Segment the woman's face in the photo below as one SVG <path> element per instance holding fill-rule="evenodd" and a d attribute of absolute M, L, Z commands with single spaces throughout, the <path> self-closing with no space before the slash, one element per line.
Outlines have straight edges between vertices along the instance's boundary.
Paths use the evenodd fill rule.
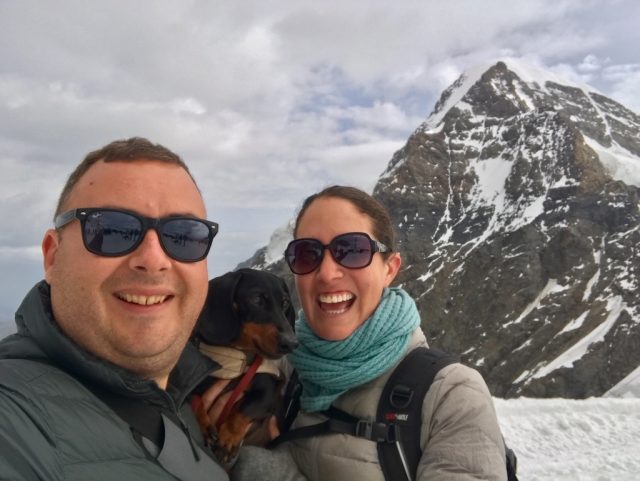
<path fill-rule="evenodd" d="M 383 289 L 393 281 L 401 265 L 399 253 L 393 253 L 385 260 L 380 253 L 375 253 L 370 266 L 360 269 L 351 269 L 343 267 L 335 261 L 329 251 L 325 250 L 321 265 L 314 271 L 308 274 L 295 276 L 296 288 L 309 325 L 316 335 L 327 340 L 341 340 L 347 338 L 374 312 L 380 301 Z M 326 245 L 336 236 L 349 232 L 365 232 L 375 239 L 372 222 L 368 216 L 362 213 L 349 201 L 333 197 L 324 197 L 314 200 L 300 219 L 295 238 L 314 238 Z"/>

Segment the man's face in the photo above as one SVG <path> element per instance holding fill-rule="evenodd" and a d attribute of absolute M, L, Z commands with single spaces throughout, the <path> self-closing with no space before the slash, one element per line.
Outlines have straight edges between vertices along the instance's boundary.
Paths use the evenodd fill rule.
<path fill-rule="evenodd" d="M 138 248 L 131 253 L 120 257 L 104 257 L 90 253 L 83 245 L 80 222 L 75 220 L 57 232 L 49 229 L 43 241 L 43 248 L 46 278 L 50 285 L 54 316 L 64 332 L 82 346 L 98 356 L 135 372 L 145 378 L 155 379 L 162 387 L 183 349 L 206 298 L 207 285 L 207 262 L 184 263 L 172 259 L 162 250 L 156 231 L 149 230 Z M 80 178 L 63 209 L 99 207 L 123 208 L 153 218 L 184 214 L 205 219 L 206 213 L 201 195 L 186 171 L 179 166 L 155 161 L 142 160 L 132 162 L 96 163 Z"/>

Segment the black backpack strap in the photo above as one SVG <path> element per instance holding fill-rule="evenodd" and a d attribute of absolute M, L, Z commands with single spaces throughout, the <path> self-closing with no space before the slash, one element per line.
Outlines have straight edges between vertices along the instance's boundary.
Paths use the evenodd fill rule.
<path fill-rule="evenodd" d="M 284 442 L 299 439 L 333 433 L 341 433 L 364 438 L 377 442 L 395 442 L 396 438 L 395 427 L 387 423 L 380 423 L 372 421 L 359 419 L 333 406 L 327 410 L 320 413 L 327 417 L 326 421 L 290 430 L 290 427 L 298 413 L 300 406 L 300 398 L 302 391 L 302 386 L 298 378 L 297 371 L 293 370 L 285 391 L 283 407 L 278 416 L 280 435 L 269 443 L 268 447 L 272 448 Z"/>
<path fill-rule="evenodd" d="M 298 413 L 300 408 L 300 399 L 302 392 L 302 386 L 297 371 L 294 369 L 289 377 L 285 390 L 281 409 L 277 414 L 278 425 L 280 433 L 288 432 Z"/>
<path fill-rule="evenodd" d="M 343 427 L 340 429 L 334 429 L 333 432 L 339 432 L 366 439 L 379 443 L 396 443 L 399 439 L 397 424 L 384 421 L 373 421 L 364 419 L 360 419 L 331 405 L 328 410 L 323 412 L 330 420 L 333 424 Z"/>
<path fill-rule="evenodd" d="M 438 350 L 421 347 L 413 350 L 399 363 L 386 382 L 378 404 L 377 417 L 375 421 L 359 419 L 333 406 L 322 413 L 329 419 L 320 423 L 288 431 L 299 410 L 299 400 L 302 389 L 295 371 L 286 391 L 289 397 L 285 396 L 286 430 L 281 430 L 280 436 L 271 442 L 270 448 L 286 441 L 333 433 L 342 433 L 364 438 L 378 443 L 378 452 L 381 468 L 387 481 L 415 481 L 418 466 L 422 453 L 420 442 L 422 423 L 422 407 L 424 399 L 438 372 L 447 365 L 458 362 L 458 358 Z M 505 445 L 508 481 L 517 481 L 517 459 L 515 453 Z"/>
<path fill-rule="evenodd" d="M 396 368 L 387 382 L 383 391 L 383 397 L 392 401 L 391 408 L 403 407 L 415 409 L 415 414 L 405 415 L 391 412 L 381 396 L 378 406 L 378 415 L 376 421 L 360 419 L 332 405 L 328 410 L 321 412 L 328 419 L 323 422 L 290 430 L 288 429 L 298 413 L 300 403 L 299 399 L 302 389 L 295 370 L 286 389 L 284 408 L 285 414 L 281 425 L 286 427 L 279 436 L 270 443 L 269 447 L 273 447 L 287 441 L 333 433 L 343 433 L 380 443 L 378 449 L 384 472 L 384 462 L 394 464 L 398 456 L 389 456 L 389 452 L 401 453 L 400 443 L 412 442 L 413 437 L 417 439 L 415 446 L 419 455 L 414 456 L 416 469 L 420 454 L 420 424 L 407 423 L 408 418 L 421 420 L 421 409 L 424 396 L 437 372 L 443 367 L 458 360 L 442 352 L 419 347 L 410 353 Z M 406 436 L 403 431 L 401 438 L 400 429 L 407 430 L 402 424 L 417 428 L 415 436 Z"/>
<path fill-rule="evenodd" d="M 393 423 L 381 422 L 359 419 L 333 406 L 328 410 L 319 412 L 328 418 L 325 421 L 287 431 L 282 433 L 268 445 L 269 448 L 275 447 L 283 442 L 328 434 L 345 434 L 366 439 L 379 443 L 394 443 L 398 441 L 397 426 Z"/>
<path fill-rule="evenodd" d="M 517 457 L 514 451 L 505 444 L 506 458 L 507 477 L 508 481 L 518 481 L 517 474 Z"/>
<path fill-rule="evenodd" d="M 455 357 L 437 350 L 421 347 L 413 350 L 400 362 L 391 375 L 385 385 L 378 404 L 377 421 L 391 423 L 396 426 L 399 433 L 398 443 L 378 443 L 378 451 L 381 467 L 387 481 L 396 481 L 404 479 L 410 481 L 415 479 L 419 461 L 422 455 L 420 444 L 420 438 L 422 423 L 422 407 L 424 398 L 436 375 L 444 367 L 458 361 Z"/>

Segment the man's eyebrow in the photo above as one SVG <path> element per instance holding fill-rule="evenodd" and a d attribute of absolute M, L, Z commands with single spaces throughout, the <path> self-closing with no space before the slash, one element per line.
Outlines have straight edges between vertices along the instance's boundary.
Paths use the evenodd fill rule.
<path fill-rule="evenodd" d="M 201 217 L 191 212 L 173 212 L 169 214 L 161 217 L 190 217 L 199 218 Z"/>

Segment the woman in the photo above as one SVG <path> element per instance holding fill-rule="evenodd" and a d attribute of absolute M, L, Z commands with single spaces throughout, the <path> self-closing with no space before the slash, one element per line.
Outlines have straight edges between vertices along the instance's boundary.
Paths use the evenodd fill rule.
<path fill-rule="evenodd" d="M 301 345 L 287 360 L 297 371 L 303 387 L 300 411 L 292 428 L 320 423 L 325 419 L 320 412 L 332 405 L 361 419 L 375 419 L 377 404 L 383 387 L 393 369 L 410 350 L 427 345 L 415 304 L 404 290 L 390 287 L 401 266 L 401 256 L 395 250 L 392 224 L 386 209 L 367 193 L 351 187 L 332 186 L 306 199 L 295 223 L 294 239 L 287 248 L 285 256 L 294 277 L 303 312 L 295 325 Z M 506 480 L 504 446 L 490 394 L 481 376 L 474 370 L 457 363 L 443 368 L 437 375 L 423 402 L 421 437 L 422 454 L 417 471 L 417 480 Z M 384 477 L 379 464 L 376 442 L 343 434 L 330 434 L 291 441 L 284 444 L 300 470 L 311 481 L 383 481 Z"/>

